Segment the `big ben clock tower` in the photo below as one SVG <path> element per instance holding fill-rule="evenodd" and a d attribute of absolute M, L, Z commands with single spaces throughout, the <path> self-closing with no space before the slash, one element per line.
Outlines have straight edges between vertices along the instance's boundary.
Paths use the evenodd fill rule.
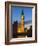
<path fill-rule="evenodd" d="M 22 9 L 21 18 L 21 32 L 24 32 L 24 13 Z"/>
<path fill-rule="evenodd" d="M 24 13 L 22 9 L 21 17 L 21 21 L 19 25 L 18 26 L 18 31 L 16 32 L 20 33 L 23 33 L 24 31 Z"/>

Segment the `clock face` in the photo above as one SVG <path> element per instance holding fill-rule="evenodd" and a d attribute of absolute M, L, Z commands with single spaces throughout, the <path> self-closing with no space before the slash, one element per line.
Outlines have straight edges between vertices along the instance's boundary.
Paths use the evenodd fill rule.
<path fill-rule="evenodd" d="M 21 17 L 24 21 L 24 16 L 22 16 Z"/>

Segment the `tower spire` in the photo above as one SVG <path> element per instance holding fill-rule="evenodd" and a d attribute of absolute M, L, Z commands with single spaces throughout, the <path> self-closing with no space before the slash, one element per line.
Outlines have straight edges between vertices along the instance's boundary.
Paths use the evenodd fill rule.
<path fill-rule="evenodd" d="M 24 15 L 23 9 L 21 15 Z"/>

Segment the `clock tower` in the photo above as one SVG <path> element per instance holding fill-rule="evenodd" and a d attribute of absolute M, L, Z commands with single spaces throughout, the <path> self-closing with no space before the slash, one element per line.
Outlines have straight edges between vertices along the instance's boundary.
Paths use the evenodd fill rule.
<path fill-rule="evenodd" d="M 21 32 L 24 32 L 24 13 L 22 9 L 21 18 Z"/>
<path fill-rule="evenodd" d="M 23 33 L 24 31 L 24 13 L 22 9 L 21 17 L 21 21 L 18 25 L 18 31 L 16 32 L 20 33 Z"/>

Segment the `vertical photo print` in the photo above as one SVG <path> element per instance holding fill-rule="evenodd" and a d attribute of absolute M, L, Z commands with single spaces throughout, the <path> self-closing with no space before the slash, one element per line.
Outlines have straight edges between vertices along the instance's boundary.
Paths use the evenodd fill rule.
<path fill-rule="evenodd" d="M 11 18 L 12 30 L 11 29 L 12 33 L 12 37 L 15 38 L 19 38 L 22 37 L 20 38 L 25 37 L 27 36 L 28 37 L 32 37 L 32 8 L 27 7 L 23 7 L 13 6 L 15 7 L 11 7 Z"/>

